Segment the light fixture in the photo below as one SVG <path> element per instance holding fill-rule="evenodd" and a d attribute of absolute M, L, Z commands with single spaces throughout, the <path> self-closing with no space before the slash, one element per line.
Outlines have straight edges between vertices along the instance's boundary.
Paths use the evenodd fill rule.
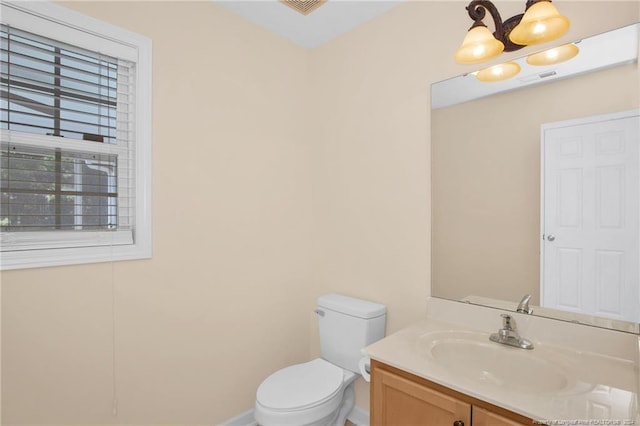
<path fill-rule="evenodd" d="M 497 40 L 484 24 L 480 24 L 471 28 L 466 35 L 462 45 L 455 53 L 455 58 L 458 63 L 476 63 L 485 61 L 487 59 L 492 58 L 502 53 L 504 49 L 504 45 L 501 41 Z"/>
<path fill-rule="evenodd" d="M 528 3 L 525 13 L 520 22 L 509 34 L 510 41 L 520 45 L 530 45 L 544 43 L 555 39 L 561 36 L 568 30 L 570 23 L 568 18 L 560 14 L 554 5 L 549 1 L 539 1 L 529 5 Z"/>
<path fill-rule="evenodd" d="M 504 51 L 508 52 L 520 49 L 528 45 L 546 42 L 559 37 L 566 32 L 569 27 L 569 20 L 558 12 L 556 8 L 551 4 L 551 0 L 527 0 L 525 13 L 513 16 L 503 22 L 498 10 L 490 0 L 472 0 L 466 8 L 470 17 L 474 22 L 463 42 L 462 46 L 457 50 L 454 56 L 457 63 L 468 64 L 486 61 L 498 55 Z M 495 33 L 491 33 L 482 21 L 488 10 L 495 24 Z"/>
<path fill-rule="evenodd" d="M 495 82 L 505 80 L 510 78 L 516 75 L 520 72 L 521 68 L 516 62 L 505 62 L 507 63 L 500 64 L 478 71 L 476 75 L 477 79 L 483 82 Z"/>
<path fill-rule="evenodd" d="M 526 62 L 530 65 L 539 66 L 555 64 L 566 61 L 576 56 L 579 52 L 579 48 L 573 43 L 569 43 L 555 48 L 548 49 L 544 51 L 527 56 Z"/>

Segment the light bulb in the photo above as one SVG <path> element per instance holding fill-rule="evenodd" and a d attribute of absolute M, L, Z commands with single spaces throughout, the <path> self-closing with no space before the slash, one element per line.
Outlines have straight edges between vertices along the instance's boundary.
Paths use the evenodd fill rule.
<path fill-rule="evenodd" d="M 520 45 L 529 45 L 547 42 L 556 39 L 565 33 L 568 29 L 570 25 L 569 19 L 559 13 L 553 4 L 549 1 L 543 0 L 533 4 L 527 10 L 518 25 L 509 33 L 509 39 L 514 43 Z"/>
<path fill-rule="evenodd" d="M 482 62 L 492 58 L 500 54 L 504 49 L 503 43 L 495 38 L 485 25 L 480 25 L 474 27 L 469 30 L 460 48 L 455 53 L 454 57 L 457 62 L 463 64 L 469 64 Z"/>
<path fill-rule="evenodd" d="M 486 82 L 493 82 L 502 81 L 510 78 L 516 75 L 520 72 L 521 68 L 517 63 L 513 62 L 509 62 L 500 64 L 478 71 L 476 77 L 479 81 Z"/>
<path fill-rule="evenodd" d="M 527 56 L 526 62 L 531 65 L 537 66 L 550 65 L 566 61 L 574 57 L 579 53 L 579 48 L 574 44 L 571 43 L 550 49 Z"/>

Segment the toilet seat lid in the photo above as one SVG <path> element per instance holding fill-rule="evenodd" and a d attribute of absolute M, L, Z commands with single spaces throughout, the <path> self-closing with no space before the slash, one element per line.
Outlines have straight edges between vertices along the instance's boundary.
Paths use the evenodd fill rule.
<path fill-rule="evenodd" d="M 257 401 L 264 406 L 276 410 L 285 410 L 300 409 L 319 404 L 332 396 L 341 388 L 343 381 L 343 370 L 336 366 L 322 359 L 318 358 L 309 362 L 284 368 L 274 373 L 262 382 L 257 391 Z"/>

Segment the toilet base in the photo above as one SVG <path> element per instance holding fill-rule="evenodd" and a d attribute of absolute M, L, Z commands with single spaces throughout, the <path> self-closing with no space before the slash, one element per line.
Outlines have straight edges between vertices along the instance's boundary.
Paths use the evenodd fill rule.
<path fill-rule="evenodd" d="M 351 412 L 355 405 L 355 401 L 354 382 L 351 382 L 347 387 L 344 392 L 343 400 L 343 404 L 340 409 L 334 422 L 328 425 L 335 426 L 344 426 L 346 422 L 348 416 Z"/>

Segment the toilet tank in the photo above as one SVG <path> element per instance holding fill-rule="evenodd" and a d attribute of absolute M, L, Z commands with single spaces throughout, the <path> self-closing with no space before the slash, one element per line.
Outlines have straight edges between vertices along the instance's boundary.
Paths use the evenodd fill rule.
<path fill-rule="evenodd" d="M 386 321 L 386 309 L 385 305 L 337 294 L 329 294 L 318 297 L 316 311 L 318 315 L 321 354 L 322 358 L 338 366 L 359 374 L 358 361 L 362 356 L 361 349 L 384 337 Z"/>

